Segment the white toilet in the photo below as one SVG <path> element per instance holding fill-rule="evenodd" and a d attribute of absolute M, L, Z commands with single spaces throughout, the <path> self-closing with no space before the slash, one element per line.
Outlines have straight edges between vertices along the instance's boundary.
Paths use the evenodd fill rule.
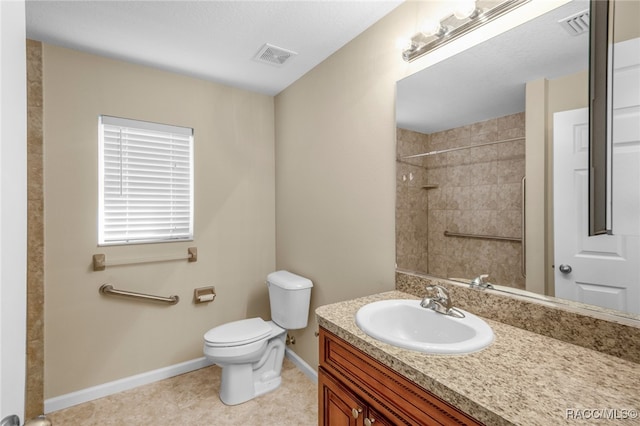
<path fill-rule="evenodd" d="M 231 322 L 211 329 L 204 336 L 204 356 L 222 368 L 220 398 L 226 405 L 236 405 L 277 388 L 281 382 L 281 371 L 285 349 L 286 332 L 290 329 L 299 329 L 307 326 L 312 282 L 308 279 L 283 270 L 268 274 L 267 280 L 272 321 L 265 321 L 258 317 Z"/>

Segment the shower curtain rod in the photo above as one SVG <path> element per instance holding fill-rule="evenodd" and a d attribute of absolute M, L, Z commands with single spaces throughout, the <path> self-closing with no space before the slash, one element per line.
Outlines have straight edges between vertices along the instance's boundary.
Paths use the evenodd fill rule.
<path fill-rule="evenodd" d="M 525 139 L 525 137 L 517 137 L 519 138 L 514 138 L 497 141 L 467 146 L 453 148 L 441 150 L 407 156 L 402 157 L 398 158 L 401 160 L 421 157 L 439 154 L 455 151 L 466 149 L 474 148 L 491 145 L 503 143 L 516 141 Z"/>

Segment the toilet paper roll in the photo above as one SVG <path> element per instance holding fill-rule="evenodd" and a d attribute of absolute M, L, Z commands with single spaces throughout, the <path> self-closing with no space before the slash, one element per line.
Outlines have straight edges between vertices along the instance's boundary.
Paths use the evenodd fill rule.
<path fill-rule="evenodd" d="M 201 302 L 209 302 L 214 300 L 215 295 L 210 293 L 211 294 L 207 294 L 199 296 L 198 297 L 198 301 Z"/>

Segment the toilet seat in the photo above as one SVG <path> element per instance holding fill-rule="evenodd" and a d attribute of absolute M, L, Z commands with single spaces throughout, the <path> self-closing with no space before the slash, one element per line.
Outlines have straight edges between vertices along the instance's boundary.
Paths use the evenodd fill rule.
<path fill-rule="evenodd" d="M 227 323 L 209 330 L 204 336 L 205 344 L 210 347 L 231 347 L 244 345 L 261 340 L 269 336 L 272 331 L 272 327 L 266 322 L 260 318 L 256 317 Z"/>

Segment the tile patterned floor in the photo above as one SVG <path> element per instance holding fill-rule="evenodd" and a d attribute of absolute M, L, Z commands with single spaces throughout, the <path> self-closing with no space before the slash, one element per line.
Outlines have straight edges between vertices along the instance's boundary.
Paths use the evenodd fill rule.
<path fill-rule="evenodd" d="M 317 425 L 317 386 L 289 360 L 285 358 L 282 373 L 282 384 L 278 389 L 240 405 L 226 406 L 219 400 L 220 368 L 216 366 L 209 367 L 188 373 L 48 414 L 47 418 L 53 422 L 53 426 L 125 425 L 130 426 L 146 425 L 161 426 L 186 425 L 206 426 L 247 425 Z"/>

